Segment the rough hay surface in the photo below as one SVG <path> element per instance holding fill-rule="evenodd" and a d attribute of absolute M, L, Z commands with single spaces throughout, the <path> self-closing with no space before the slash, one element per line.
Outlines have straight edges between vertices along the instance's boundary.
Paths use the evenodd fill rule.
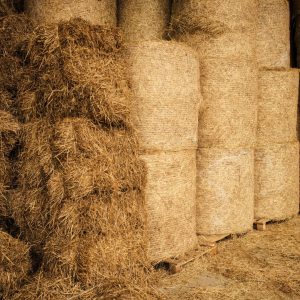
<path fill-rule="evenodd" d="M 95 0 L 82 0 L 78 1 L 70 0 L 65 1 L 55 0 L 27 0 L 25 6 L 25 11 L 34 22 L 38 24 L 42 24 L 57 23 L 61 21 L 68 21 L 73 18 L 81 18 L 86 20 L 95 25 L 116 26 L 116 0 L 103 0 L 99 1 Z"/>
<path fill-rule="evenodd" d="M 236 148 L 249 148 L 253 147 L 256 139 L 257 113 L 257 95 L 258 89 L 257 70 L 251 61 L 246 61 L 222 59 L 209 59 L 201 61 L 201 87 L 203 99 L 203 103 L 200 111 L 198 129 L 199 147 L 219 147 L 231 149 Z"/>
<path fill-rule="evenodd" d="M 293 143 L 277 144 L 255 148 L 255 219 L 281 220 L 288 218 L 297 214 L 299 210 L 299 145 L 297 141 Z"/>
<path fill-rule="evenodd" d="M 300 296 L 299 257 L 300 253 L 299 249 L 300 237 L 299 232 L 300 218 L 298 217 L 286 222 L 267 225 L 269 229 L 263 232 L 259 231 L 253 231 L 241 238 L 236 238 L 221 242 L 218 246 L 219 251 L 217 255 L 213 257 L 207 257 L 197 260 L 189 265 L 179 274 L 172 276 L 166 275 L 163 277 L 159 286 L 161 291 L 165 293 L 165 299 L 177 300 L 182 299 L 187 300 L 198 299 L 202 300 L 245 299 L 261 300 L 262 299 L 298 299 Z"/>
<path fill-rule="evenodd" d="M 257 136 L 257 145 L 260 146 L 267 145 L 271 143 L 285 143 L 297 141 L 297 112 L 298 100 L 299 78 L 299 70 L 261 70 L 259 73 L 259 90 Z"/>
<path fill-rule="evenodd" d="M 33 115 L 39 118 L 46 116 L 51 119 L 57 119 L 65 117 L 87 117 L 98 123 L 115 126 L 123 126 L 129 123 L 129 108 L 131 101 L 130 93 L 126 78 L 127 74 L 126 65 L 122 52 L 123 46 L 121 37 L 117 29 L 105 28 L 101 26 L 92 26 L 82 19 L 74 19 L 69 22 L 63 22 L 59 24 L 39 27 L 29 37 L 23 48 L 27 55 L 26 60 L 30 68 L 31 82 L 27 82 L 22 88 L 22 95 L 30 93 L 31 97 L 21 98 L 22 107 L 29 108 L 31 104 L 35 104 L 31 107 L 31 112 L 27 111 L 27 115 Z"/>
<path fill-rule="evenodd" d="M 257 60 L 260 67 L 270 67 L 268 68 L 281 67 L 288 68 L 290 65 L 290 30 L 289 32 L 290 24 L 289 2 L 286 0 L 266 0 L 264 1 L 258 1 L 258 5 L 257 32 Z"/>
<path fill-rule="evenodd" d="M 150 241 L 149 250 L 149 256 L 150 260 L 157 262 L 170 257 L 180 255 L 196 246 L 195 217 L 196 173 L 195 150 L 184 150 L 186 151 L 170 152 L 172 151 L 165 152 L 145 153 L 140 156 L 145 162 L 148 170 L 146 190 L 145 191 L 149 236 Z"/>
<path fill-rule="evenodd" d="M 196 31 L 201 31 L 213 34 L 232 30 L 251 31 L 254 29 L 253 25 L 256 17 L 257 7 L 256 1 L 250 0 L 242 0 L 238 3 L 234 0 L 223 1 L 221 0 L 173 0 L 172 22 L 171 20 L 172 29 L 178 32 L 188 32 L 192 33 Z"/>
<path fill-rule="evenodd" d="M 220 34 L 212 35 L 205 32 L 199 31 L 193 34 L 189 33 L 184 33 L 176 32 L 172 34 L 172 38 L 178 41 L 186 44 L 196 50 L 200 59 L 201 60 L 209 58 L 231 59 L 246 60 L 252 60 L 256 59 L 255 32 L 249 32 L 231 31 Z"/>
<path fill-rule="evenodd" d="M 157 40 L 162 39 L 166 31 L 168 20 L 169 22 L 169 1 L 167 0 L 124 0 L 120 1 L 118 10 L 119 20 L 118 22 L 120 27 L 124 34 L 124 38 L 128 41 L 132 42 L 136 41 L 149 40 Z"/>
<path fill-rule="evenodd" d="M 252 228 L 253 222 L 254 183 L 253 150 L 228 150 L 213 148 L 199 148 L 197 152 L 197 195 L 196 204 L 197 210 L 196 215 L 197 229 L 197 233 L 203 235 L 233 234 L 247 232 Z"/>
<path fill-rule="evenodd" d="M 4 232 L 0 231 L 0 298 L 2 293 L 5 298 L 13 289 L 18 287 L 26 278 L 31 266 L 29 255 L 29 246 L 22 242 L 12 237 L 8 234 Z"/>
<path fill-rule="evenodd" d="M 135 127 L 136 127 L 141 148 L 145 150 L 170 150 L 195 149 L 197 146 L 197 132 L 198 114 L 201 97 L 199 86 L 199 65 L 194 52 L 188 47 L 172 42 L 155 42 L 142 42 L 129 48 L 130 71 L 132 80 L 132 86 L 135 97 L 135 102 L 132 108 L 133 120 Z"/>

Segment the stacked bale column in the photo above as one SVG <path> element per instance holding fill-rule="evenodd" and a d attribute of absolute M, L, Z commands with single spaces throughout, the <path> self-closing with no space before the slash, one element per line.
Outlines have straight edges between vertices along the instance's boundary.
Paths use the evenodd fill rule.
<path fill-rule="evenodd" d="M 146 201 L 150 246 L 148 256 L 154 263 L 170 257 L 180 255 L 196 246 L 195 216 L 196 170 L 196 160 L 198 111 L 200 98 L 199 83 L 199 66 L 194 52 L 189 47 L 171 42 L 142 42 L 129 47 L 131 81 L 135 97 L 132 109 L 142 152 L 141 157 L 146 163 L 148 170 L 146 190 Z"/>
<path fill-rule="evenodd" d="M 255 219 L 276 220 L 283 220 L 297 214 L 299 210 L 299 146 L 297 140 L 297 111 L 299 76 L 298 70 L 289 69 L 290 63 L 289 18 L 289 3 L 285 0 L 269 0 L 259 2 L 258 33 L 257 37 L 258 51 L 257 57 L 260 69 L 259 76 L 259 93 L 257 139 L 255 154 Z"/>
<path fill-rule="evenodd" d="M 34 236 L 30 235 L 31 242 L 36 243 L 42 241 L 44 256 L 42 270 L 47 276 L 70 279 L 73 283 L 80 282 L 81 288 L 88 289 L 85 296 L 93 298 L 104 296 L 112 299 L 128 293 L 135 298 L 135 286 L 147 285 L 145 249 L 146 247 L 144 203 L 144 185 L 145 171 L 144 164 L 138 157 L 138 144 L 131 123 L 129 110 L 131 95 L 126 74 L 127 66 L 123 56 L 124 50 L 122 39 L 117 29 L 107 26 L 93 25 L 82 19 L 69 19 L 74 16 L 86 18 L 93 23 L 108 25 L 115 24 L 115 3 L 111 1 L 65 1 L 27 1 L 26 10 L 36 23 L 42 22 L 43 26 L 37 27 L 24 46 L 27 55 L 25 59 L 28 67 L 28 82 L 24 82 L 19 94 L 19 110 L 24 122 L 24 146 L 21 154 L 20 183 L 27 183 L 20 186 L 22 193 L 30 191 L 32 186 L 42 193 L 30 193 L 25 199 L 18 194 L 15 203 L 34 204 L 30 212 L 31 223 L 28 231 L 25 227 L 25 233 L 31 230 Z M 34 158 L 33 171 L 27 167 Z M 46 289 L 47 278 L 42 277 L 43 285 Z M 100 5 L 110 5 L 109 15 L 107 10 Z M 91 15 L 88 9 L 95 6 Z M 45 18 L 46 14 L 57 18 Z M 61 11 L 55 16 L 58 7 Z M 97 292 L 92 288 L 97 285 Z"/>
<path fill-rule="evenodd" d="M 257 69 L 255 61 L 255 21 L 257 8 L 256 1 L 251 0 L 235 1 L 199 0 L 191 0 L 187 1 L 175 0 L 173 4 L 173 10 L 171 32 L 174 38 L 190 45 L 196 49 L 199 55 L 201 79 L 200 79 L 203 103 L 199 114 L 197 164 L 197 234 L 212 237 L 217 235 L 216 240 L 221 235 L 226 235 L 245 232 L 251 229 L 253 220 L 254 182 L 253 150 L 255 141 L 257 93 Z"/>

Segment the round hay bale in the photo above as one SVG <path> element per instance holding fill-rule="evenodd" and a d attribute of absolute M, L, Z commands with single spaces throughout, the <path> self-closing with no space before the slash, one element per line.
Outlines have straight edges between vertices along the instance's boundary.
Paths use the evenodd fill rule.
<path fill-rule="evenodd" d="M 199 146 L 207 148 L 214 147 L 219 147 L 232 149 L 235 148 L 250 148 L 254 146 L 256 135 L 257 93 L 257 70 L 251 61 L 244 61 L 221 59 L 208 59 L 200 62 L 201 68 L 201 86 L 203 98 L 203 103 L 199 117 L 199 128 L 198 132 Z"/>
<path fill-rule="evenodd" d="M 150 242 L 148 255 L 150 260 L 154 262 L 158 262 L 164 259 L 182 254 L 187 251 L 192 249 L 196 244 L 195 218 L 196 174 L 195 149 L 175 152 L 158 152 L 150 154 L 144 154 L 140 156 L 145 162 L 148 169 L 147 183 L 145 191 L 146 207 L 147 211 L 148 227 Z"/>
<path fill-rule="evenodd" d="M 172 25 L 173 28 L 181 31 L 190 31 L 201 30 L 213 34 L 230 30 L 234 30 L 245 31 L 254 29 L 253 25 L 256 17 L 257 5 L 256 1 L 250 0 L 238 0 L 240 1 L 232 0 L 173 0 Z"/>
<path fill-rule="evenodd" d="M 297 214 L 299 210 L 299 145 L 297 141 L 296 143 L 276 144 L 258 148 L 255 149 L 255 219 L 282 220 Z"/>
<path fill-rule="evenodd" d="M 130 71 L 134 96 L 132 109 L 133 121 L 138 134 L 141 148 L 145 150 L 171 150 L 196 149 L 197 145 L 197 130 L 199 106 L 201 97 L 199 87 L 199 64 L 196 55 L 189 47 L 173 42 L 148 42 L 140 43 L 129 48 Z"/>
<path fill-rule="evenodd" d="M 299 71 L 296 69 L 290 69 L 288 70 L 263 70 L 259 72 L 259 84 L 260 88 L 259 92 L 258 111 L 257 140 L 257 145 L 267 145 L 271 143 L 280 143 L 293 142 L 297 141 L 297 111 L 298 97 L 299 75 Z"/>
<path fill-rule="evenodd" d="M 197 211 L 196 215 L 197 229 L 197 234 L 204 235 L 223 235 L 242 233 L 246 232 L 252 228 L 253 222 L 254 183 L 253 150 L 228 150 L 213 148 L 199 148 L 197 152 L 197 194 L 196 203 Z"/>
<path fill-rule="evenodd" d="M 73 18 L 81 18 L 86 20 L 95 25 L 116 26 L 116 0 L 76 0 L 78 1 L 68 0 L 63 1 L 59 0 L 25 0 L 25 11 L 33 21 L 39 24 L 43 24 L 56 23 L 60 21 L 67 21 Z"/>
<path fill-rule="evenodd" d="M 257 60 L 260 67 L 290 67 L 290 21 L 289 4 L 287 0 L 265 0 L 263 1 L 258 1 L 258 5 L 257 32 Z"/>
<path fill-rule="evenodd" d="M 255 42 L 255 34 L 250 32 L 245 32 L 231 31 L 223 34 L 213 35 L 203 32 L 197 32 L 192 34 L 188 33 L 184 33 L 174 34 L 172 37 L 176 40 L 184 43 L 190 46 L 197 51 L 198 55 L 201 60 L 208 58 L 215 58 L 242 59 L 246 59 L 251 60 L 256 59 Z"/>
<path fill-rule="evenodd" d="M 132 42 L 136 41 L 162 39 L 165 33 L 168 21 L 169 21 L 169 0 L 121 0 L 119 3 L 119 25 L 124 34 L 124 38 L 128 41 Z"/>

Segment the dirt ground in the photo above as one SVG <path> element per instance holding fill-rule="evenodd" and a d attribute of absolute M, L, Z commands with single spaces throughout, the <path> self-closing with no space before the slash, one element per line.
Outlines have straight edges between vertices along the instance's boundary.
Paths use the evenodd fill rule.
<path fill-rule="evenodd" d="M 164 294 L 166 299 L 247 299 L 251 300 L 260 299 L 300 299 L 300 216 L 285 222 L 268 224 L 266 232 L 253 231 L 242 237 L 230 239 L 218 243 L 218 254 L 215 256 L 202 258 L 190 264 L 180 273 L 173 275 L 162 275 L 159 285 L 159 290 Z"/>

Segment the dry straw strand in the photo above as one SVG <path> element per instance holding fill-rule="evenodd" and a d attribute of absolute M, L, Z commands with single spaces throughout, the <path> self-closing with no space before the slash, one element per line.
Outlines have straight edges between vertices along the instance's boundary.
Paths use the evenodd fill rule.
<path fill-rule="evenodd" d="M 172 42 L 152 42 L 142 42 L 134 46 L 129 47 L 130 72 L 135 103 L 132 108 L 133 121 L 138 133 L 141 148 L 147 150 L 171 150 L 194 149 L 197 147 L 197 130 L 198 114 L 201 97 L 199 87 L 199 65 L 194 52 L 188 47 Z"/>
<path fill-rule="evenodd" d="M 213 148 L 199 148 L 197 152 L 197 197 L 196 201 L 197 213 L 197 233 L 203 235 L 231 234 L 248 232 L 252 227 L 253 221 L 254 185 L 254 168 L 253 161 L 254 159 L 253 150 L 244 150 L 242 149 L 228 150 Z"/>
<path fill-rule="evenodd" d="M 119 3 L 119 25 L 124 34 L 125 39 L 130 42 L 146 40 L 158 40 L 163 38 L 166 30 L 169 19 L 169 0 L 121 0 Z"/>
<path fill-rule="evenodd" d="M 68 21 L 73 18 L 81 18 L 86 20 L 95 25 L 116 26 L 116 0 L 82 0 L 78 1 L 70 0 L 65 1 L 55 0 L 27 0 L 25 3 L 25 11 L 31 19 L 35 21 L 38 25 L 43 24 L 56 23 L 60 21 Z"/>
<path fill-rule="evenodd" d="M 258 1 L 257 35 L 257 60 L 260 67 L 267 67 L 271 68 L 278 67 L 288 68 L 290 65 L 290 30 L 289 32 L 290 24 L 289 2 L 286 0 L 265 0 L 263 1 Z"/>
<path fill-rule="evenodd" d="M 279 220 L 284 220 L 297 214 L 299 210 L 299 146 L 298 142 L 293 142 L 295 143 L 275 144 L 255 148 L 255 208 L 254 210 L 256 219 Z"/>

